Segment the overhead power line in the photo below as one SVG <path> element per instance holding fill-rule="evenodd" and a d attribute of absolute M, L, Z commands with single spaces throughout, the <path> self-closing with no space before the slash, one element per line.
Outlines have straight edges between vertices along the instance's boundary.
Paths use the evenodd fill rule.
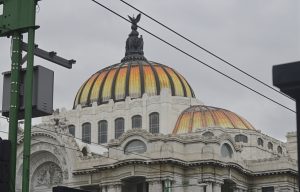
<path fill-rule="evenodd" d="M 148 30 L 138 25 L 139 28 L 152 36 L 165 43 L 166 44 L 182 53 L 196 61 L 215 71 L 231 80 L 244 87 L 261 96 L 278 105 L 292 112 L 297 113 L 294 110 L 284 105 L 265 95 L 259 92 L 235 79 L 215 68 L 211 66 L 206 63 L 195 57 L 183 50 L 172 44 L 158 36 L 154 34 Z M 114 11 L 106 6 L 95 0 L 91 0 L 91 1 L 109 11 L 114 14 L 130 23 L 132 22 L 126 18 L 118 13 Z"/>
<path fill-rule="evenodd" d="M 295 99 L 284 93 L 278 90 L 271 86 L 254 76 L 239 68 L 233 64 L 217 55 L 211 51 L 210 51 L 202 46 L 183 35 L 177 32 L 173 29 L 169 27 L 161 22 L 142 11 L 129 3 L 123 0 L 119 0 L 123 3 L 137 11 L 141 13 L 145 16 L 167 29 L 173 33 L 180 37 L 199 48 L 218 59 L 228 65 L 244 74 L 258 82 L 269 88 L 278 93 L 294 101 L 295 101 Z"/>

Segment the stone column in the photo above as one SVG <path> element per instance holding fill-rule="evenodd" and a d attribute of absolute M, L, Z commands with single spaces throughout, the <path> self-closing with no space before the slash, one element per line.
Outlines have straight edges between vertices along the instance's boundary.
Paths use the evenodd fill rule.
<path fill-rule="evenodd" d="M 206 190 L 206 192 L 213 192 L 213 183 L 207 183 Z"/>
<path fill-rule="evenodd" d="M 121 185 L 117 184 L 115 185 L 111 185 L 107 186 L 107 192 L 121 192 Z"/>
<path fill-rule="evenodd" d="M 215 192 L 221 192 L 221 184 L 219 183 L 213 183 L 212 187 L 212 191 Z"/>
<path fill-rule="evenodd" d="M 255 188 L 251 190 L 253 190 L 253 192 L 261 192 L 262 191 L 261 188 Z"/>
<path fill-rule="evenodd" d="M 149 192 L 163 192 L 162 186 L 162 182 L 160 181 L 150 181 L 148 182 L 149 184 Z"/>

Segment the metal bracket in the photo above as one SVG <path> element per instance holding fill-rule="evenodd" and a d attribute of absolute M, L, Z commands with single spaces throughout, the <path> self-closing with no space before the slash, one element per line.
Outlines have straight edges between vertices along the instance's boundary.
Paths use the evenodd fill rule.
<path fill-rule="evenodd" d="M 53 51 L 48 52 L 37 47 L 39 46 L 35 44 L 34 55 L 49 61 L 57 64 L 66 68 L 71 69 L 73 64 L 77 63 L 76 62 L 76 60 L 70 59 L 72 60 L 68 60 L 59 56 L 57 56 L 57 53 Z M 24 42 L 22 42 L 22 50 L 27 52 L 28 50 L 28 44 Z M 22 60 L 22 62 L 23 62 L 27 61 L 25 59 L 26 55 Z"/>

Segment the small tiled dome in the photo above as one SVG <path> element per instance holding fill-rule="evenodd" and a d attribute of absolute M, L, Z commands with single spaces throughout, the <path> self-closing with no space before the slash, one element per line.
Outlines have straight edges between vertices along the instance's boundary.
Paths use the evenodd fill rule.
<path fill-rule="evenodd" d="M 171 68 L 161 64 L 145 60 L 135 60 L 131 60 L 122 62 L 105 68 L 95 73 L 82 85 L 77 93 L 74 103 L 74 109 L 79 104 L 84 107 L 89 106 L 94 102 L 98 102 L 98 105 L 105 103 L 112 99 L 116 102 L 119 101 L 124 101 L 127 96 L 134 98 L 140 98 L 145 92 L 149 96 L 160 95 L 162 89 L 169 89 L 171 94 L 174 96 L 191 97 L 195 97 L 192 89 L 183 76 Z"/>
<path fill-rule="evenodd" d="M 255 130 L 255 128 L 246 120 L 240 116 L 228 110 L 219 108 L 201 105 L 195 105 L 197 106 L 192 106 L 182 112 L 178 119 L 175 127 L 173 131 L 173 134 L 189 133 L 193 132 L 197 129 L 202 128 L 214 127 L 229 128 L 244 129 L 248 129 Z"/>

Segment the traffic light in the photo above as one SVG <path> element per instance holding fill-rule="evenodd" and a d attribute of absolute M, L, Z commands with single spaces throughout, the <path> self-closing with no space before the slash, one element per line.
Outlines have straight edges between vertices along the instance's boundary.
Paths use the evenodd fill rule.
<path fill-rule="evenodd" d="M 35 10 L 36 0 L 0 0 L 0 5 L 3 5 L 3 13 L 0 17 L 0 37 L 3 36 L 9 36 L 11 35 L 13 31 L 18 31 L 22 33 L 27 32 L 29 27 L 35 27 L 35 21 L 33 17 L 32 19 L 31 13 L 36 11 Z"/>
<path fill-rule="evenodd" d="M 9 140 L 1 140 L 1 137 L 0 139 L 0 191 L 3 192 L 8 192 L 9 188 L 9 180 L 10 164 L 10 160 L 11 144 Z"/>

